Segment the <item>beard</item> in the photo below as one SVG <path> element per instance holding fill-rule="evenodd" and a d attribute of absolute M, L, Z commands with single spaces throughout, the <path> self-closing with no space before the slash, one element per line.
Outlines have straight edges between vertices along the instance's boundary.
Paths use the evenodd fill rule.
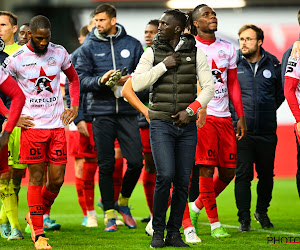
<path fill-rule="evenodd" d="M 245 52 L 242 51 L 243 56 L 248 59 L 252 57 L 256 54 L 258 49 L 259 49 L 257 45 L 255 45 L 254 48 L 249 49 L 247 50 L 249 51 Z"/>
<path fill-rule="evenodd" d="M 32 38 L 31 40 L 31 45 L 34 50 L 35 54 L 37 54 L 37 56 L 41 56 L 46 54 L 47 52 L 49 42 L 47 45 L 44 49 L 40 49 L 33 40 Z"/>

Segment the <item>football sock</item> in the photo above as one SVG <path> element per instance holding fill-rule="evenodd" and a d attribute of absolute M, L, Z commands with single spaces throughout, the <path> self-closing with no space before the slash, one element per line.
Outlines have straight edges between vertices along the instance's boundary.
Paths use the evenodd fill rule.
<path fill-rule="evenodd" d="M 82 210 L 84 216 L 87 216 L 87 212 L 86 207 L 84 194 L 83 187 L 83 180 L 81 178 L 75 177 L 75 182 L 78 199 L 78 202 Z"/>
<path fill-rule="evenodd" d="M 114 209 L 108 209 L 110 210 L 106 210 L 105 213 L 108 220 L 114 218 L 115 218 L 115 216 Z"/>
<path fill-rule="evenodd" d="M 120 193 L 122 185 L 123 169 L 123 158 L 116 158 L 115 161 L 113 176 L 114 190 L 114 201 L 116 202 L 118 200 Z"/>
<path fill-rule="evenodd" d="M 220 180 L 218 176 L 214 176 L 213 179 L 215 195 L 215 197 L 219 197 L 217 196 L 225 189 L 228 184 L 225 183 Z M 195 200 L 195 204 L 198 209 L 201 210 L 204 206 L 200 198 L 200 196 L 197 196 L 199 197 Z"/>
<path fill-rule="evenodd" d="M 153 203 L 154 193 L 155 185 L 156 173 L 150 173 L 145 170 L 143 176 L 143 183 L 144 191 L 146 198 L 149 209 L 151 213 L 152 215 L 153 213 Z"/>
<path fill-rule="evenodd" d="M 217 209 L 215 194 L 213 184 L 213 178 L 211 177 L 204 177 L 200 176 L 199 179 L 199 187 L 200 197 L 205 208 L 210 224 L 217 222 L 219 222 L 218 216 Z"/>
<path fill-rule="evenodd" d="M 43 210 L 43 214 L 49 214 L 51 207 L 54 202 L 55 198 L 57 197 L 58 193 L 57 194 L 53 193 L 46 188 L 46 184 L 45 184 L 42 189 L 41 193 L 42 199 Z"/>
<path fill-rule="evenodd" d="M 219 222 L 214 222 L 216 223 L 212 223 L 211 226 L 211 231 L 212 231 L 217 228 L 221 227 L 221 223 Z"/>
<path fill-rule="evenodd" d="M 1 200 L 3 200 L 5 198 L 9 183 L 9 179 L 0 179 L 0 192 Z M 2 204 L 0 212 L 0 223 L 6 223 L 8 222 L 8 218 L 7 218 L 3 204 Z"/>
<path fill-rule="evenodd" d="M 13 180 L 6 180 L 4 185 L 4 189 L 1 195 L 1 200 L 3 205 L 2 208 L 5 213 L 5 218 L 6 216 L 9 222 L 10 222 L 11 228 L 16 228 L 20 230 L 22 230 L 21 229 L 18 218 L 18 211 L 17 198 L 14 192 L 13 184 Z M 1 182 L 1 187 L 3 183 L 4 182 Z"/>
<path fill-rule="evenodd" d="M 43 204 L 42 191 L 42 187 L 40 186 L 34 186 L 28 185 L 27 198 L 27 200 L 29 208 L 30 216 L 35 234 L 37 236 L 43 234 L 44 234 L 43 225 Z"/>
<path fill-rule="evenodd" d="M 82 175 L 83 185 L 83 190 L 85 201 L 87 211 L 91 211 L 94 210 L 94 178 L 96 170 L 98 166 L 97 162 L 84 162 L 83 165 L 83 171 Z"/>
<path fill-rule="evenodd" d="M 97 215 L 95 210 L 91 210 L 93 211 L 87 211 L 87 216 L 96 216 Z"/>
<path fill-rule="evenodd" d="M 183 229 L 187 229 L 189 227 L 193 227 L 192 223 L 191 222 L 190 216 L 188 203 L 186 203 L 186 206 L 184 211 L 182 223 Z"/>
<path fill-rule="evenodd" d="M 168 199 L 168 209 L 170 207 L 172 198 L 173 190 L 173 185 L 171 185 L 170 192 Z"/>
<path fill-rule="evenodd" d="M 118 200 L 118 205 L 121 206 L 128 206 L 128 202 L 129 198 L 123 197 L 122 194 L 121 194 Z"/>
<path fill-rule="evenodd" d="M 225 189 L 228 184 L 227 184 L 220 180 L 218 176 L 214 176 L 213 180 L 214 186 L 215 195 L 217 198 L 219 194 Z"/>

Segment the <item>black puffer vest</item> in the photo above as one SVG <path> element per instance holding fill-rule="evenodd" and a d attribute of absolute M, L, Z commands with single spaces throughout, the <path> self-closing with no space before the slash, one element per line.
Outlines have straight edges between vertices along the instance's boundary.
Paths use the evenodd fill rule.
<path fill-rule="evenodd" d="M 180 55 L 181 63 L 177 68 L 170 69 L 163 75 L 159 79 L 150 89 L 149 102 L 149 116 L 151 120 L 156 119 L 168 121 L 173 121 L 174 119 L 170 115 L 174 115 L 180 111 L 185 109 L 195 100 L 197 92 L 196 63 L 196 50 L 194 37 L 188 34 L 184 34 L 181 38 L 184 42 L 183 44 L 176 53 Z M 163 61 L 166 57 L 175 53 L 173 48 L 169 44 L 159 40 L 158 36 L 155 36 L 152 48 L 154 52 L 154 66 Z M 196 116 L 194 116 L 192 120 L 196 120 Z"/>

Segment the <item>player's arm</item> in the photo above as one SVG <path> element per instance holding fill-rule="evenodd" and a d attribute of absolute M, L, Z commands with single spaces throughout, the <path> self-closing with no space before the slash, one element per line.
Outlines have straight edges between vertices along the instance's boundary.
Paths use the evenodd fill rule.
<path fill-rule="evenodd" d="M 0 89 L 3 93 L 11 98 L 12 102 L 11 101 L 10 112 L 8 118 L 7 123 L 2 134 L 1 133 L 0 142 L 0 151 L 8 143 L 9 137 L 10 134 L 17 123 L 18 120 L 25 102 L 25 97 L 22 91 L 19 87 L 18 85 L 11 76 L 8 76 L 6 80 L 0 85 Z M 6 118 L 8 114 L 6 110 L 5 113 Z"/>
<path fill-rule="evenodd" d="M 293 78 L 294 77 L 285 76 L 285 82 L 284 91 L 285 97 L 287 101 L 291 111 L 296 121 L 297 125 L 298 134 L 300 135 L 300 113 L 299 104 L 296 95 L 296 90 L 299 83 L 299 79 Z"/>
<path fill-rule="evenodd" d="M 70 108 L 66 108 L 61 116 L 62 121 L 63 119 L 63 124 L 66 125 L 70 124 L 77 116 L 78 114 L 78 108 L 79 102 L 80 88 L 79 79 L 74 67 L 71 63 L 71 66 L 67 69 L 63 70 L 63 71 L 67 77 L 69 82 L 69 92 L 70 96 L 71 104 Z"/>
<path fill-rule="evenodd" d="M 154 58 L 154 54 L 152 48 L 147 48 L 145 52 L 143 54 L 136 68 L 132 77 L 132 85 L 133 89 L 135 92 L 139 92 L 150 87 L 151 86 L 167 71 L 167 69 L 166 65 L 162 62 L 158 63 L 157 65 L 153 66 Z"/>
<path fill-rule="evenodd" d="M 297 70 L 299 66 L 299 61 L 295 60 L 290 57 L 286 68 L 285 77 L 284 94 L 291 111 L 296 121 L 297 125 L 298 134 L 300 135 L 300 113 L 299 104 L 296 96 L 296 92 L 299 82 L 300 78 L 300 74 Z"/>
<path fill-rule="evenodd" d="M 299 59 L 300 55 L 300 41 L 296 41 L 295 43 L 294 41 L 293 47 L 291 53 L 291 57 L 296 59 L 298 57 Z"/>
<path fill-rule="evenodd" d="M 129 78 L 123 87 L 122 91 L 122 95 L 131 105 L 145 116 L 149 124 L 150 121 L 148 113 L 148 108 L 142 103 L 133 90 L 132 83 L 132 78 Z"/>
<path fill-rule="evenodd" d="M 234 69 L 228 69 L 228 91 L 229 97 L 239 118 L 239 120 L 237 123 L 237 127 L 236 136 L 238 140 L 239 140 L 246 136 L 247 130 L 244 111 L 243 108 L 240 85 L 239 84 L 237 74 L 237 68 L 232 68 Z"/>

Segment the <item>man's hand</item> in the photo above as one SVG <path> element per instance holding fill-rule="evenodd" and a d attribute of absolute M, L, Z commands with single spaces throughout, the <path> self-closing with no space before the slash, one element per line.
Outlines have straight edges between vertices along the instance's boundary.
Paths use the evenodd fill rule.
<path fill-rule="evenodd" d="M 76 106 L 72 105 L 71 108 L 65 108 L 64 112 L 62 113 L 61 118 L 62 121 L 65 126 L 69 124 L 74 121 L 75 117 L 76 118 L 78 114 L 78 106 Z"/>
<path fill-rule="evenodd" d="M 198 118 L 196 122 L 196 124 L 198 128 L 202 128 L 205 125 L 206 121 L 206 108 L 204 108 L 199 111 L 197 117 L 198 115 Z"/>
<path fill-rule="evenodd" d="M 175 53 L 167 57 L 163 60 L 163 62 L 165 65 L 167 69 L 171 69 L 176 67 L 181 63 L 181 59 L 179 55 Z"/>
<path fill-rule="evenodd" d="M 101 78 L 101 84 L 105 84 L 109 79 L 111 75 L 111 74 L 115 72 L 115 70 L 110 70 L 104 74 Z"/>
<path fill-rule="evenodd" d="M 22 128 L 27 129 L 30 127 L 34 127 L 36 125 L 32 122 L 30 122 L 34 120 L 35 119 L 29 116 L 20 116 L 20 117 L 16 125 L 17 126 Z"/>
<path fill-rule="evenodd" d="M 77 126 L 78 132 L 83 135 L 87 137 L 89 137 L 89 131 L 88 133 L 87 123 L 83 120 L 81 121 L 77 124 Z"/>
<path fill-rule="evenodd" d="M 300 57 L 300 41 L 296 41 L 293 45 L 293 47 L 291 53 L 291 57 L 295 59 L 298 59 L 296 58 Z"/>
<path fill-rule="evenodd" d="M 148 107 L 145 112 L 143 112 L 144 115 L 148 123 L 150 124 L 149 111 Z"/>
<path fill-rule="evenodd" d="M 178 127 L 183 127 L 189 124 L 191 119 L 191 118 L 188 114 L 186 110 L 183 110 L 179 112 L 175 115 L 170 116 L 176 120 L 175 123 Z"/>
<path fill-rule="evenodd" d="M 117 85 L 123 86 L 130 76 L 131 75 L 124 75 L 126 76 L 122 76 L 117 83 Z"/>
<path fill-rule="evenodd" d="M 238 123 L 237 121 L 237 126 L 236 137 L 239 141 L 240 140 L 246 136 L 247 130 L 245 118 L 246 117 L 242 116 L 239 119 Z"/>
<path fill-rule="evenodd" d="M 4 146 L 5 147 L 8 143 L 10 134 L 11 133 L 7 131 L 3 131 L 0 135 L 0 153 Z"/>

